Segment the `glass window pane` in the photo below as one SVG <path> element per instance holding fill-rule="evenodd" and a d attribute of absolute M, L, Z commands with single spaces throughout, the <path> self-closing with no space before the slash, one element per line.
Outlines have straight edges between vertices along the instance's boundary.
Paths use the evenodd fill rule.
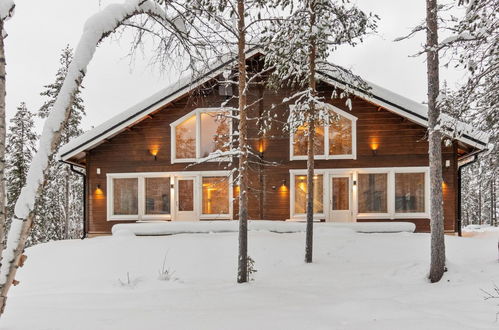
<path fill-rule="evenodd" d="M 333 193 L 332 204 L 332 210 L 350 210 L 349 203 L 350 192 L 349 187 L 349 177 L 342 177 L 340 178 L 332 178 L 332 187 Z"/>
<path fill-rule="evenodd" d="M 138 215 L 138 178 L 118 178 L 113 180 L 113 204 L 114 208 L 113 213 L 115 215 Z"/>
<path fill-rule="evenodd" d="M 307 176 L 303 175 L 296 175 L 295 178 L 295 213 L 300 214 L 306 213 L 307 185 Z M 315 175 L 314 178 L 314 213 L 323 213 L 323 175 Z"/>
<path fill-rule="evenodd" d="M 176 126 L 175 131 L 176 154 L 176 158 L 180 159 L 191 158 L 196 158 L 196 114 Z"/>
<path fill-rule="evenodd" d="M 307 155 L 307 148 L 308 144 L 307 142 L 308 138 L 306 135 L 306 127 L 301 125 L 294 134 L 293 149 L 293 155 L 298 156 L 302 156 Z M 315 130 L 314 151 L 315 155 L 324 155 L 324 127 L 316 127 Z"/>
<path fill-rule="evenodd" d="M 229 183 L 227 177 L 202 177 L 202 214 L 229 214 Z"/>
<path fill-rule="evenodd" d="M 375 174 L 358 174 L 358 203 L 359 213 L 387 213 L 387 173 L 379 173 Z"/>
<path fill-rule="evenodd" d="M 395 204 L 396 212 L 401 213 L 408 213 L 425 212 L 425 173 L 395 173 Z"/>
<path fill-rule="evenodd" d="M 170 214 L 170 178 L 165 177 L 163 178 L 145 178 L 145 206 L 146 214 L 153 215 Z"/>
<path fill-rule="evenodd" d="M 194 180 L 189 179 L 185 180 L 178 180 L 178 195 L 179 193 L 178 200 L 178 211 L 194 211 Z"/>
<path fill-rule="evenodd" d="M 229 118 L 223 115 L 226 113 L 218 112 L 210 112 L 208 113 L 201 113 L 201 157 L 206 157 L 216 151 L 229 151 L 228 141 L 229 143 Z"/>
<path fill-rule="evenodd" d="M 329 155 L 348 155 L 352 154 L 352 122 L 348 119 L 339 115 L 339 119 L 333 122 L 330 127 L 329 132 Z"/>

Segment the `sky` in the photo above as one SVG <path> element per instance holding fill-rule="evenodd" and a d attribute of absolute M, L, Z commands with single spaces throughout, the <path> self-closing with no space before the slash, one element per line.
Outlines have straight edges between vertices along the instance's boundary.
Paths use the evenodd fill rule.
<path fill-rule="evenodd" d="M 43 103 L 45 99 L 39 95 L 45 85 L 54 81 L 59 64 L 60 51 L 68 44 L 74 48 L 78 42 L 85 22 L 87 18 L 110 3 L 121 2 L 120 0 L 16 0 L 16 10 L 14 18 L 6 23 L 8 36 L 5 42 L 7 65 L 7 120 L 13 116 L 20 102 L 26 102 L 29 110 L 36 112 Z M 406 34 L 416 25 L 423 20 L 425 13 L 425 2 L 410 0 L 357 0 L 356 2 L 361 9 L 377 14 L 380 18 L 377 34 L 366 37 L 363 43 L 356 47 L 342 47 L 332 55 L 331 60 L 352 70 L 363 78 L 418 102 L 423 102 L 426 98 L 426 65 L 423 57 L 409 57 L 420 49 L 424 41 L 424 35 L 400 42 L 393 42 L 395 38 Z M 84 82 L 85 88 L 82 95 L 86 108 L 87 115 L 82 124 L 85 130 L 97 125 L 127 109 L 175 81 L 177 75 L 162 71 L 157 67 L 149 65 L 149 54 L 148 49 L 132 63 L 127 55 L 130 50 L 126 35 L 122 38 L 109 38 L 100 45 L 88 69 Z M 447 80 L 450 86 L 460 79 L 461 73 L 448 70 L 442 72 L 442 80 Z"/>

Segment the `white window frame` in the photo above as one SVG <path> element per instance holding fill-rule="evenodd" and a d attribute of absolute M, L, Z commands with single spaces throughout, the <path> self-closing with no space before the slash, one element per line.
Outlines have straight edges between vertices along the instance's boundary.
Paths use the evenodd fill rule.
<path fill-rule="evenodd" d="M 300 176 L 307 175 L 307 170 L 290 170 L 290 215 L 291 219 L 302 219 L 306 218 L 306 213 L 295 213 L 295 197 L 296 193 L 295 188 L 295 176 Z M 327 180 L 326 176 L 328 171 L 320 169 L 314 171 L 314 175 L 323 175 L 323 213 L 314 213 L 314 220 L 325 219 L 326 207 L 327 206 L 326 202 L 328 199 L 328 195 L 326 185 Z"/>
<path fill-rule="evenodd" d="M 107 192 L 106 197 L 107 201 L 107 221 L 160 221 L 175 220 L 175 197 L 176 199 L 174 183 L 176 178 L 194 177 L 196 186 L 194 192 L 197 203 L 196 207 L 199 220 L 211 219 L 215 220 L 218 219 L 225 220 L 233 218 L 233 184 L 231 171 L 224 170 L 222 171 L 194 171 L 172 172 L 153 172 L 131 173 L 107 173 Z M 229 214 L 202 214 L 202 177 L 227 177 L 229 190 Z M 166 177 L 170 178 L 170 214 L 150 215 L 145 214 L 145 205 L 146 201 L 145 190 L 145 178 L 159 178 Z M 134 215 L 118 215 L 114 214 L 114 189 L 113 180 L 123 178 L 136 178 L 138 181 L 138 214 Z"/>
<path fill-rule="evenodd" d="M 429 167 L 408 167 L 404 168 L 396 168 L 393 173 L 393 189 L 394 217 L 399 219 L 410 218 L 430 218 L 430 180 Z M 417 212 L 397 213 L 395 210 L 395 183 L 396 185 L 395 176 L 396 173 L 424 173 L 424 190 L 425 194 L 424 199 L 424 212 Z"/>
<path fill-rule="evenodd" d="M 328 107 L 330 111 L 334 112 L 341 116 L 346 118 L 351 121 L 352 125 L 352 153 L 343 155 L 329 155 L 329 133 L 330 125 L 326 125 L 324 128 L 324 155 L 314 155 L 314 159 L 320 160 L 339 159 L 357 159 L 357 131 L 356 124 L 358 118 L 349 113 L 338 108 L 330 104 L 325 105 Z M 290 160 L 306 160 L 308 155 L 294 155 L 294 132 L 290 132 L 289 148 Z M 290 111 L 294 111 L 295 106 L 290 106 Z"/>
<path fill-rule="evenodd" d="M 228 175 L 228 171 L 213 171 L 209 172 L 205 172 L 201 175 L 200 175 L 199 194 L 200 219 L 215 219 L 213 220 L 220 219 L 232 219 L 233 209 L 233 191 L 232 178 L 232 174 Z M 228 197 L 229 209 L 228 207 L 229 213 L 227 214 L 204 214 L 202 209 L 203 203 L 203 190 L 202 181 L 203 177 L 224 177 L 227 182 L 229 193 Z"/>
<path fill-rule="evenodd" d="M 189 163 L 206 161 L 209 162 L 217 162 L 230 161 L 229 157 L 210 159 L 208 160 L 209 157 L 202 158 L 200 157 L 201 151 L 201 114 L 209 112 L 221 112 L 226 111 L 231 112 L 235 109 L 231 108 L 225 108 L 216 107 L 212 108 L 197 108 L 178 119 L 170 124 L 171 140 L 171 163 Z M 192 116 L 196 116 L 195 141 L 196 147 L 195 145 L 196 151 L 195 150 L 196 158 L 176 158 L 176 127 Z M 233 128 L 232 121 L 229 117 L 229 134 L 232 135 Z"/>
<path fill-rule="evenodd" d="M 172 211 L 172 191 L 170 191 L 170 214 L 154 215 L 149 215 L 145 214 L 145 205 L 146 201 L 145 190 L 145 178 L 153 178 L 170 177 L 170 187 L 171 185 L 171 175 L 161 172 L 151 172 L 147 173 L 107 173 L 107 221 L 119 221 L 124 220 L 136 221 L 159 220 L 170 220 Z M 134 215 L 118 215 L 114 214 L 114 188 L 113 179 L 122 179 L 124 178 L 136 178 L 138 181 L 138 214 Z"/>
<path fill-rule="evenodd" d="M 314 171 L 315 175 L 323 174 L 323 198 L 324 212 L 319 214 L 314 214 L 314 219 L 328 219 L 329 215 L 330 207 L 329 203 L 330 199 L 330 179 L 331 175 L 347 175 L 351 176 L 352 184 L 352 199 L 351 210 L 353 215 L 353 219 L 389 219 L 393 220 L 400 219 L 430 219 L 429 211 L 430 199 L 430 186 L 429 167 L 387 167 L 385 168 L 349 168 L 327 169 L 319 169 Z M 414 213 L 395 213 L 395 173 L 424 173 L 425 183 L 425 211 Z M 387 213 L 358 213 L 358 174 L 377 174 L 382 173 L 387 174 Z M 307 175 L 307 169 L 293 169 L 289 171 L 290 173 L 290 218 L 300 220 L 305 218 L 306 214 L 298 214 L 294 212 L 295 208 L 295 175 Z"/>

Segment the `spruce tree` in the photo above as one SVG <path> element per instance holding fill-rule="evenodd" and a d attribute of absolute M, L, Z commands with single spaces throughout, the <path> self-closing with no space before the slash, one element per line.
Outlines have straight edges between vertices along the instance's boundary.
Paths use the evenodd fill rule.
<path fill-rule="evenodd" d="M 81 124 L 85 111 L 81 94 L 81 89 L 77 90 L 71 107 L 69 119 L 63 129 L 61 141 L 54 156 L 49 161 L 49 167 L 47 180 L 43 194 L 39 197 L 36 207 L 37 211 L 36 224 L 35 228 L 39 231 L 39 241 L 43 241 L 76 238 L 82 234 L 83 212 L 82 198 L 83 194 L 83 186 L 80 176 L 72 172 L 69 165 L 61 162 L 57 158 L 57 152 L 61 146 L 65 144 L 82 133 Z M 68 46 L 62 50 L 60 58 L 61 65 L 56 74 L 55 81 L 51 84 L 44 86 L 44 91 L 40 94 L 47 99 L 38 111 L 39 117 L 46 118 L 50 112 L 66 76 L 73 57 L 73 50 Z"/>
<path fill-rule="evenodd" d="M 26 181 L 26 177 L 33 155 L 36 151 L 37 136 L 34 129 L 34 114 L 27 109 L 26 105 L 23 101 L 18 108 L 16 114 L 10 121 L 9 130 L 7 136 L 6 150 L 7 154 L 6 165 L 6 172 L 7 206 L 6 210 L 7 216 L 7 226 L 8 220 L 12 217 L 14 209 L 14 205 Z"/>

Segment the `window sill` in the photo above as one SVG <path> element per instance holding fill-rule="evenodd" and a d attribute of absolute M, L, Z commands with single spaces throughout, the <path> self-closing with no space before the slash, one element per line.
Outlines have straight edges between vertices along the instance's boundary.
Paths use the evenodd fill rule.
<path fill-rule="evenodd" d="M 356 156 L 352 155 L 334 155 L 324 156 L 320 155 L 322 156 L 316 156 L 315 155 L 314 160 L 333 160 L 344 159 L 355 160 L 356 158 Z M 290 159 L 291 161 L 296 160 L 307 160 L 308 157 L 306 156 L 290 156 Z"/>

